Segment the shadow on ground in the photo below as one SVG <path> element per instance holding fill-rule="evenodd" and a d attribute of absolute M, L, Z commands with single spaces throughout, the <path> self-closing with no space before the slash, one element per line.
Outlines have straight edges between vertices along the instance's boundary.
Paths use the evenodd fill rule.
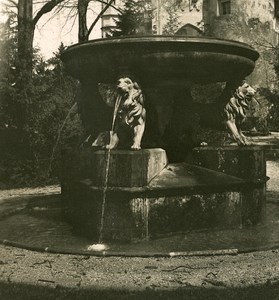
<path fill-rule="evenodd" d="M 76 288 L 67 288 L 58 286 L 50 287 L 46 287 L 23 284 L 18 284 L 13 285 L 9 283 L 1 283 L 0 285 L 0 298 L 4 300 L 33 300 L 42 299 L 46 300 L 51 299 L 60 300 L 65 299 L 69 300 L 106 299 L 106 300 L 113 299 L 153 299 L 212 299 L 216 300 L 220 299 L 242 299 L 265 300 L 279 299 L 279 283 L 273 284 L 268 282 L 264 285 L 256 285 L 246 288 L 218 286 L 207 286 L 203 288 L 191 286 L 187 286 L 172 290 L 168 290 L 158 289 L 150 287 L 144 291 L 138 291 L 118 288 L 117 290 L 110 289 Z"/>

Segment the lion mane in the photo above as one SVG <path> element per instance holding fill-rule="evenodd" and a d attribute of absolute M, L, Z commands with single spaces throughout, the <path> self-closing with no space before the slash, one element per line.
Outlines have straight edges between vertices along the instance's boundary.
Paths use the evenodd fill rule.
<path fill-rule="evenodd" d="M 135 126 L 136 124 L 140 124 L 142 120 L 142 116 L 144 112 L 144 101 L 142 92 L 137 83 L 134 84 L 135 89 L 133 91 L 131 96 L 132 100 L 130 104 L 126 106 L 122 104 L 126 103 L 125 102 L 125 99 L 121 99 L 122 105 L 120 103 L 120 109 L 119 107 L 118 115 L 122 122 L 131 127 Z"/>
<path fill-rule="evenodd" d="M 242 146 L 244 145 L 248 145 L 251 143 L 247 139 L 243 133 L 241 129 L 241 125 L 246 118 L 246 111 L 249 107 L 249 103 L 254 96 L 256 91 L 244 80 L 241 85 L 237 88 L 234 94 L 226 104 L 223 111 L 224 115 L 225 122 L 229 130 L 237 144 Z"/>

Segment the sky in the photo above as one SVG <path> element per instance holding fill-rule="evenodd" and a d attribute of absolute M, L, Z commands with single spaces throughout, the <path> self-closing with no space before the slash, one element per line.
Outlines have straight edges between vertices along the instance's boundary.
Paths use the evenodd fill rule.
<path fill-rule="evenodd" d="M 34 41 L 34 47 L 39 47 L 42 55 L 46 59 L 52 57 L 53 53 L 57 50 L 61 42 L 63 42 L 65 46 L 68 46 L 78 42 L 78 28 L 77 17 L 74 23 L 74 18 L 68 19 L 69 9 L 66 12 L 55 15 L 51 12 L 44 15 L 39 21 L 37 25 L 35 30 Z M 99 5 L 95 5 L 89 8 L 87 19 L 88 19 L 88 27 L 89 27 L 97 15 L 100 8 Z M 90 35 L 90 39 L 99 38 L 101 37 L 101 22 L 99 21 Z M 6 16 L 0 13 L 0 22 L 5 20 Z M 39 6 L 34 6 L 34 15 L 41 5 Z M 0 0 L 0 7 L 3 6 L 5 0 Z"/>
<path fill-rule="evenodd" d="M 77 17 L 74 23 L 74 19 L 67 20 L 68 12 L 64 13 L 61 13 L 55 16 L 50 13 L 45 15 L 38 23 L 37 27 L 35 31 L 34 42 L 34 46 L 38 46 L 41 50 L 42 55 L 46 58 L 52 57 L 53 52 L 57 50 L 61 42 L 63 42 L 65 46 L 68 46 L 78 42 L 78 26 Z M 97 25 L 91 34 L 89 39 L 101 38 L 101 21 Z M 88 19 L 88 28 L 97 16 L 98 7 L 94 7 L 94 11 L 90 10 L 87 17 Z M 50 21 L 50 19 L 53 15 L 53 17 Z"/>

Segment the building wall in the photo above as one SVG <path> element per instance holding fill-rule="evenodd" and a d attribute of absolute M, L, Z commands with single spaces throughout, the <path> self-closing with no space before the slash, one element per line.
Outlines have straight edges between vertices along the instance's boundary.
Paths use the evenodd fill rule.
<path fill-rule="evenodd" d="M 110 30 L 114 28 L 115 28 L 116 25 L 115 20 L 116 20 L 119 13 L 115 8 L 111 7 L 109 7 L 106 11 L 102 17 L 102 26 L 101 24 L 102 37 L 105 38 L 108 32 L 109 34 L 110 32 Z M 122 0 L 115 0 L 114 2 L 114 6 L 121 9 L 123 7 L 124 3 L 124 1 Z M 102 7 L 103 9 L 105 6 L 105 4 L 103 4 Z"/>
<path fill-rule="evenodd" d="M 275 16 L 275 0 L 231 0 L 231 14 L 224 15 L 220 15 L 218 7 L 218 0 L 207 0 L 209 4 L 208 6 L 208 10 L 203 12 L 205 25 L 205 35 L 220 38 L 234 40 L 247 43 L 255 48 L 261 55 L 257 62 L 255 70 L 249 79 L 252 83 L 262 87 L 273 87 L 276 80 L 272 65 L 272 45 L 275 46 L 278 42 L 279 25 L 278 20 Z"/>
<path fill-rule="evenodd" d="M 178 18 L 179 27 L 182 27 L 187 24 L 192 24 L 202 30 L 203 25 L 202 21 L 203 17 L 203 5 L 202 0 L 197 0 L 197 2 L 189 0 L 183 0 L 179 1 L 175 0 L 152 0 L 153 16 L 153 32 L 155 32 L 162 35 L 164 26 L 168 20 L 170 10 L 174 10 Z"/>
<path fill-rule="evenodd" d="M 169 15 L 168 11 L 173 8 L 175 8 L 175 13 L 178 17 L 178 21 L 181 27 L 187 24 L 191 24 L 201 29 L 204 27 L 202 22 L 203 16 L 203 0 L 196 0 L 196 5 L 191 4 L 193 0 L 150 0 L 153 13 L 152 14 L 152 32 L 155 34 L 162 34 L 164 26 L 167 22 Z M 105 37 L 107 32 L 110 28 L 115 27 L 115 20 L 117 17 L 118 11 L 111 7 L 105 12 L 102 18 L 102 36 Z M 123 8 L 124 4 L 124 0 L 116 0 L 114 5 L 119 8 Z"/>

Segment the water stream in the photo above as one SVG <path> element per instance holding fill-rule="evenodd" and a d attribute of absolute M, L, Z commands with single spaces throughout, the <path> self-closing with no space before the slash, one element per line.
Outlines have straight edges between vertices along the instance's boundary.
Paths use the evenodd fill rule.
<path fill-rule="evenodd" d="M 109 174 L 109 169 L 111 154 L 111 150 L 109 147 L 107 150 L 105 162 L 105 172 L 103 188 L 102 201 L 101 220 L 100 224 L 99 237 L 98 244 L 102 244 L 103 236 L 104 221 L 105 213 L 105 207 L 107 195 L 108 182 Z M 117 114 L 121 100 L 121 96 L 118 96 L 115 103 L 113 115 L 112 124 L 110 134 L 110 140 L 111 140 L 115 125 Z"/>
<path fill-rule="evenodd" d="M 109 167 L 110 159 L 111 149 L 108 149 L 108 150 L 106 154 L 105 166 L 106 164 L 105 172 L 105 176 L 103 190 L 102 199 L 101 218 L 99 234 L 99 238 L 98 243 L 101 244 L 103 239 L 103 235 L 104 221 L 105 208 L 107 192 L 108 183 Z"/>

